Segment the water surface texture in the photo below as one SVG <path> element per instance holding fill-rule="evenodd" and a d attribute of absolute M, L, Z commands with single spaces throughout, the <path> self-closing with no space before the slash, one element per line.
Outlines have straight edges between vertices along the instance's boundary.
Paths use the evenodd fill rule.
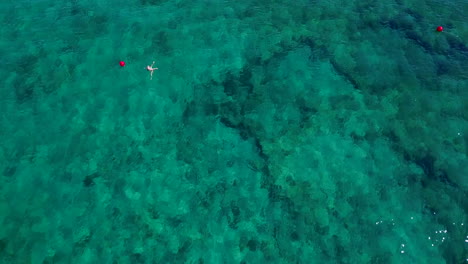
<path fill-rule="evenodd" d="M 468 2 L 464 0 L 445 1 L 425 0 L 307 0 L 288 1 L 142 0 L 19 0 L 0 2 L 1 89 L 0 100 L 0 263 L 93 263 L 104 264 L 175 263 L 212 264 L 303 263 L 468 263 Z M 152 80 L 145 67 L 153 61 L 158 68 Z M 436 32 L 437 26 L 444 26 L 443 32 Z"/>

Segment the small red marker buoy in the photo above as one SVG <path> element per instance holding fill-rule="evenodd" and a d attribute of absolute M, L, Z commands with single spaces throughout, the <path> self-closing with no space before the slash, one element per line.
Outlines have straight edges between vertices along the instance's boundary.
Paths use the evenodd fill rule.
<path fill-rule="evenodd" d="M 441 32 L 443 31 L 443 27 L 442 26 L 438 26 L 436 29 L 436 31 Z"/>
<path fill-rule="evenodd" d="M 124 61 L 120 61 L 120 63 L 119 63 L 121 67 L 124 67 L 125 66 L 125 62 Z"/>

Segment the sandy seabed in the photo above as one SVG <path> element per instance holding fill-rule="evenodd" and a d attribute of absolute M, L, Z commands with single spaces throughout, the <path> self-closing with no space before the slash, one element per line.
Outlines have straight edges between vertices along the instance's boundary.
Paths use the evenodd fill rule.
<path fill-rule="evenodd" d="M 19 1 L 0 4 L 2 65 L 0 72 L 3 85 L 0 91 L 0 263 L 217 263 L 462 263 L 468 260 L 468 157 L 468 46 L 467 1 L 397 0 L 371 1 L 168 1 L 154 0 L 80 1 Z M 157 70 L 152 81 L 144 68 L 154 60 Z M 442 24 L 444 32 L 434 30 Z"/>

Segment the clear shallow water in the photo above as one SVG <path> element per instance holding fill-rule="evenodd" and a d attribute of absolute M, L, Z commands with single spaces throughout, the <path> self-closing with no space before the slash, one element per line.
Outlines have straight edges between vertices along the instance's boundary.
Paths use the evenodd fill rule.
<path fill-rule="evenodd" d="M 74 1 L 60 2 L 44 0 L 0 4 L 2 65 L 0 75 L 4 84 L 0 92 L 0 143 L 1 201 L 0 257 L 2 263 L 464 263 L 468 257 L 467 205 L 468 175 L 467 22 L 468 5 L 462 1 L 357 1 L 241 2 L 191 1 Z M 159 68 L 151 82 L 144 68 L 154 60 Z M 434 32 L 438 25 L 444 26 L 444 33 Z M 127 62 L 123 69 L 117 64 L 120 60 Z"/>

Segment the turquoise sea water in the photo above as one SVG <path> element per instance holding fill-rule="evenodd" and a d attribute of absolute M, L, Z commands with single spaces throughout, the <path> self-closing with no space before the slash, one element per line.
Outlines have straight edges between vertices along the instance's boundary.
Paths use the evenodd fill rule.
<path fill-rule="evenodd" d="M 0 92 L 0 263 L 217 263 L 468 263 L 468 1 L 402 0 L 255 1 L 69 0 L 20 0 L 0 2 L 1 87 Z M 153 61 L 158 68 L 152 80 L 145 67 Z M 444 26 L 444 32 L 436 32 L 436 26 Z"/>

